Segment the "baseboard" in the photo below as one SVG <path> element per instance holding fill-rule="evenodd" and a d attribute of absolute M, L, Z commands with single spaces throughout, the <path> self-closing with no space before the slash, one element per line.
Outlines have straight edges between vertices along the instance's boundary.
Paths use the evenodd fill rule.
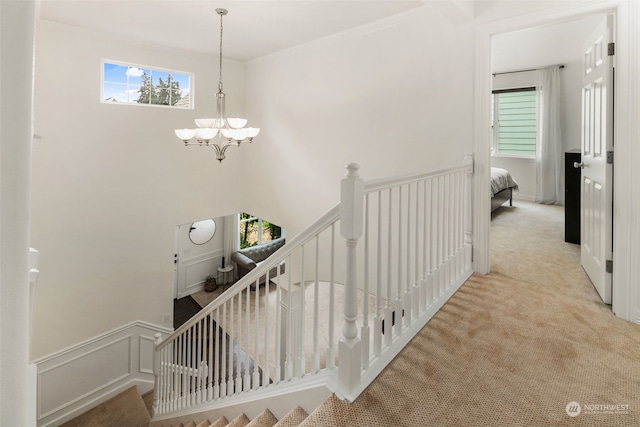
<path fill-rule="evenodd" d="M 37 426 L 42 427 L 58 425 L 79 415 L 134 385 L 143 393 L 153 388 L 154 384 L 153 367 L 154 345 L 154 335 L 159 332 L 164 337 L 171 333 L 170 329 L 140 321 L 136 321 L 40 359 L 34 362 L 37 367 Z"/>

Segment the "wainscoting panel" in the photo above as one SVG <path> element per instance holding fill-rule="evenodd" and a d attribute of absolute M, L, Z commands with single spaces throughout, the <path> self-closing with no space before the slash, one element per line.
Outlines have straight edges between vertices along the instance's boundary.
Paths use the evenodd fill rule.
<path fill-rule="evenodd" d="M 122 327 L 93 338 L 34 362 L 37 367 L 37 426 L 51 426 L 58 425 L 82 413 L 133 385 L 137 385 L 141 393 L 152 389 L 154 380 L 153 371 L 154 335 L 160 332 L 165 338 L 172 330 L 142 322 L 133 322 Z"/>
<path fill-rule="evenodd" d="M 139 371 L 144 374 L 148 374 L 153 375 L 154 340 L 154 337 L 147 336 L 141 335 L 139 338 L 139 349 L 140 347 L 139 356 Z"/>
<path fill-rule="evenodd" d="M 222 263 L 223 250 L 219 250 L 209 252 L 190 258 L 180 260 L 179 270 L 180 279 L 179 277 L 178 298 L 181 298 L 190 295 L 203 289 L 206 277 L 210 275 L 216 277 L 217 273 L 217 269 Z"/>

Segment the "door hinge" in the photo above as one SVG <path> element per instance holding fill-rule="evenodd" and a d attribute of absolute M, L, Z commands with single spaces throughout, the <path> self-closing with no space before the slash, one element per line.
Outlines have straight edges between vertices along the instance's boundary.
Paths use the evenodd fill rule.
<path fill-rule="evenodd" d="M 614 42 L 610 42 L 608 45 L 608 56 L 614 56 L 615 54 L 615 44 Z"/>
<path fill-rule="evenodd" d="M 614 158 L 614 152 L 612 151 L 607 151 L 606 156 L 606 160 L 607 164 L 612 164 L 613 166 Z"/>
<path fill-rule="evenodd" d="M 613 261 L 611 260 L 606 260 L 605 266 L 607 274 L 608 273 L 613 273 Z"/>

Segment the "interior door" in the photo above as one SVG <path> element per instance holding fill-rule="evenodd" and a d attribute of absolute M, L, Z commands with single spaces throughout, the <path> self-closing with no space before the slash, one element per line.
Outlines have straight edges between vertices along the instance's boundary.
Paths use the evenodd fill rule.
<path fill-rule="evenodd" d="M 609 51 L 612 40 L 613 16 L 607 16 L 586 41 L 583 49 L 584 59 L 582 98 L 582 162 L 578 166 L 582 167 L 581 180 L 581 263 L 603 301 L 607 304 L 611 304 L 612 282 L 611 267 L 607 265 L 607 261 L 612 260 L 612 198 L 613 194 L 612 177 L 612 164 L 608 163 L 607 158 L 609 152 L 612 160 L 613 151 L 613 51 Z"/>

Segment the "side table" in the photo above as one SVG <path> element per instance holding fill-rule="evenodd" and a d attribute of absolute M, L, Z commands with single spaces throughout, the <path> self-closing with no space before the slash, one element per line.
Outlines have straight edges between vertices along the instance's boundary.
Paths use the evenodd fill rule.
<path fill-rule="evenodd" d="M 229 281 L 229 276 L 231 279 L 231 281 L 233 281 L 233 277 L 234 265 L 232 264 L 228 264 L 227 266 L 223 267 L 219 267 L 217 268 L 218 274 L 218 281 L 222 286 L 226 286 Z M 221 275 L 223 280 L 224 278 L 224 282 L 220 282 L 220 277 Z M 229 273 L 231 273 L 230 277 Z"/>

